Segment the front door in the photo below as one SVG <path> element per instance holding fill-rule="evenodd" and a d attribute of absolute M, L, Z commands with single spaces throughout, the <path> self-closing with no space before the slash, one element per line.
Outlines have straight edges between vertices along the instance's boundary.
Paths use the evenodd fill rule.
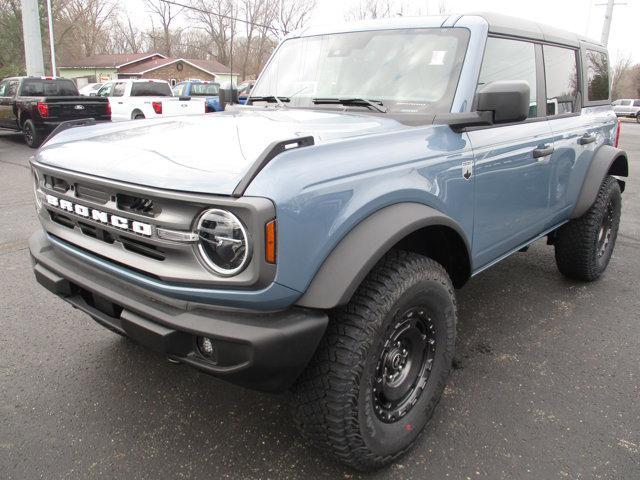
<path fill-rule="evenodd" d="M 525 80 L 530 86 L 530 105 L 529 118 L 521 123 L 475 129 L 468 133 L 474 153 L 476 193 L 473 244 L 474 271 L 480 269 L 499 259 L 549 228 L 551 221 L 548 205 L 549 180 L 551 173 L 551 156 L 554 148 L 552 132 L 544 116 L 544 108 L 539 108 L 541 102 L 539 85 L 540 73 L 541 46 L 530 42 L 512 39 L 488 37 L 479 80 L 479 88 L 492 81 L 505 80 Z"/>

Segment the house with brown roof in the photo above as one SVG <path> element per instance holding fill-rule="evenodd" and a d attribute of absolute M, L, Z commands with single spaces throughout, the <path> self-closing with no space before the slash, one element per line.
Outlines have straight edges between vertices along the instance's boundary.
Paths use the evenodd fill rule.
<path fill-rule="evenodd" d="M 238 74 L 232 74 L 230 68 L 215 60 L 205 60 L 167 57 L 158 53 L 145 53 L 143 54 L 130 54 L 96 55 L 69 62 L 58 67 L 60 76 L 76 80 L 79 88 L 89 83 L 103 82 L 120 78 L 150 78 L 168 80 L 172 85 L 188 79 L 196 79 L 216 81 L 222 84 L 230 83 L 231 77 L 237 85 Z"/>

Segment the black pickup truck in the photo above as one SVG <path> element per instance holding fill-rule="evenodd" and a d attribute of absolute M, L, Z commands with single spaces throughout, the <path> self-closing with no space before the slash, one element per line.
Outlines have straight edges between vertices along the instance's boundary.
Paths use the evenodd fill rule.
<path fill-rule="evenodd" d="M 111 111 L 107 98 L 95 97 L 84 97 L 80 95 L 76 86 L 71 80 L 51 77 L 11 77 L 3 80 L 0 84 L 0 128 L 9 129 L 23 132 L 27 145 L 32 148 L 36 148 L 40 146 L 52 130 L 65 121 L 92 118 L 98 121 L 111 121 Z"/>

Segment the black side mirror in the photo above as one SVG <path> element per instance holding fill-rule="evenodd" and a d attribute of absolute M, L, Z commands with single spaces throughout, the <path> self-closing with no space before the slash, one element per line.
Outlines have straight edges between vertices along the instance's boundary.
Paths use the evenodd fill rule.
<path fill-rule="evenodd" d="M 219 101 L 221 110 L 225 110 L 227 104 L 239 104 L 238 95 L 238 90 L 234 88 L 221 88 L 219 91 Z"/>
<path fill-rule="evenodd" d="M 493 123 L 507 123 L 524 121 L 529 116 L 530 90 L 529 84 L 525 81 L 519 80 L 512 80 L 508 81 L 496 81 L 488 83 L 477 92 L 476 97 L 476 110 L 480 112 L 493 112 Z"/>

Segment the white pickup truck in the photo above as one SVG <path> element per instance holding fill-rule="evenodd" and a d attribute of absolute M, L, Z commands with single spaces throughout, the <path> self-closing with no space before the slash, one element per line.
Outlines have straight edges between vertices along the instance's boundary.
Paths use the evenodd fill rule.
<path fill-rule="evenodd" d="M 106 82 L 97 93 L 98 97 L 108 97 L 111 108 L 111 118 L 113 122 L 150 118 L 207 113 L 207 106 L 204 98 L 175 97 L 169 83 L 163 80 L 143 79 L 122 79 Z"/>

